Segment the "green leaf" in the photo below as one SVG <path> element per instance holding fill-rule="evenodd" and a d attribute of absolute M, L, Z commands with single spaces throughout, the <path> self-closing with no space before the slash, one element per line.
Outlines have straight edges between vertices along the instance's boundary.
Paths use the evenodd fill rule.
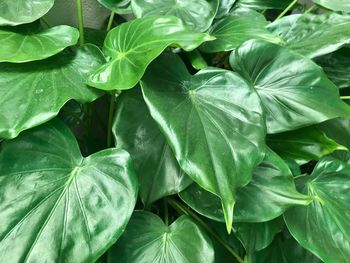
<path fill-rule="evenodd" d="M 86 102 L 90 102 L 102 95 L 99 91 L 87 87 L 85 83 L 86 79 L 90 72 L 102 64 L 105 60 L 102 54 L 98 48 L 92 45 L 86 45 L 74 52 L 65 52 L 44 60 L 20 64 L 0 63 L 0 138 L 14 138 L 22 131 L 43 123 L 57 115 L 59 111 L 67 101 L 74 99 L 82 103 Z"/>
<path fill-rule="evenodd" d="M 240 0 L 237 2 L 237 6 L 239 7 L 243 7 L 260 10 L 273 9 L 278 9 L 283 10 L 293 1 L 291 0 Z"/>
<path fill-rule="evenodd" d="M 310 203 L 310 198 L 297 192 L 294 185 L 293 178 L 289 169 L 280 157 L 269 149 L 266 154 L 265 159 L 255 170 L 251 182 L 245 187 L 237 189 L 236 194 L 236 204 L 234 212 L 234 222 L 248 222 L 255 223 L 269 221 L 281 215 L 290 207 L 294 205 L 306 205 Z M 217 221 L 224 222 L 223 212 L 220 205 L 220 199 L 194 184 L 179 194 L 180 198 L 193 209 L 204 216 Z"/>
<path fill-rule="evenodd" d="M 308 127 L 296 130 L 278 134 L 268 136 L 267 140 L 267 144 L 277 153 L 283 158 L 288 159 L 294 160 L 300 165 L 304 164 L 312 160 L 318 160 L 324 156 L 329 154 L 337 150 L 343 150 L 347 151 L 346 147 L 339 144 L 333 140 L 327 137 L 325 133 L 319 128 L 314 126 L 310 126 L 312 127 Z"/>
<path fill-rule="evenodd" d="M 58 53 L 67 47 L 77 43 L 79 36 L 79 31 L 72 27 L 62 25 L 54 27 L 48 29 L 44 29 L 40 26 L 40 22 L 36 22 L 36 23 L 14 27 L 0 27 L 0 62 L 6 62 L 19 63 L 44 59 Z"/>
<path fill-rule="evenodd" d="M 329 157 L 320 161 L 315 168 L 311 175 L 300 177 L 297 181 L 297 186 L 300 191 L 313 197 L 314 201 L 308 207 L 296 207 L 292 208 L 284 214 L 285 221 L 289 230 L 296 240 L 304 247 L 312 252 L 327 263 L 346 263 L 350 257 L 350 198 L 349 193 L 350 165 Z"/>
<path fill-rule="evenodd" d="M 117 243 L 113 246 L 109 252 L 107 262 L 111 263 L 116 261 L 126 263 L 146 262 L 159 263 L 167 262 L 186 263 L 214 263 L 214 253 L 211 240 L 207 236 L 188 216 L 182 216 L 169 226 L 165 225 L 161 219 L 157 215 L 147 212 L 134 212 L 134 213 L 126 229 L 124 234 Z"/>
<path fill-rule="evenodd" d="M 79 147 L 71 131 L 61 122 L 56 119 L 49 123 L 24 133 L 14 140 L 3 142 L 0 154 L 0 218 L 1 222 L 0 235 L 0 262 L 95 262 L 118 238 L 122 233 L 131 215 L 135 205 L 137 196 L 137 179 L 132 166 L 129 154 L 122 149 L 107 149 L 83 158 L 80 152 Z"/>
<path fill-rule="evenodd" d="M 96 0 L 105 7 L 118 14 L 125 14 L 132 13 L 131 8 L 131 0 Z"/>
<path fill-rule="evenodd" d="M 253 10 L 242 8 L 236 10 L 213 24 L 209 29 L 208 33 L 216 38 L 216 40 L 205 43 L 201 46 L 201 50 L 208 53 L 233 50 L 246 41 L 252 39 L 260 39 L 275 43 L 278 43 L 282 40 L 277 36 L 273 34 L 266 29 L 267 24 L 268 24 L 263 15 Z"/>
<path fill-rule="evenodd" d="M 235 4 L 236 0 L 219 0 L 219 6 L 217 11 L 216 18 L 222 18 L 222 17 L 227 15 L 233 6 Z"/>
<path fill-rule="evenodd" d="M 316 63 L 320 65 L 323 69 L 329 78 L 340 88 L 346 88 L 350 87 L 350 77 L 349 73 L 350 69 L 350 48 L 343 48 L 335 52 L 315 59 Z"/>
<path fill-rule="evenodd" d="M 348 0 L 313 0 L 313 2 L 328 9 L 330 9 L 334 11 L 345 12 L 350 13 L 350 1 Z"/>
<path fill-rule="evenodd" d="M 235 203 L 234 192 L 238 187 L 246 185 L 251 179 L 252 171 L 263 160 L 265 149 L 265 130 L 259 98 L 252 88 L 236 74 L 230 71 L 217 68 L 210 68 L 199 71 L 196 75 L 192 76 L 188 73 L 186 67 L 179 58 L 174 56 L 164 56 L 152 64 L 141 82 L 143 94 L 152 116 L 161 128 L 181 167 L 192 179 L 205 189 L 215 194 L 221 198 L 228 230 L 231 230 L 233 209 Z"/>
<path fill-rule="evenodd" d="M 333 13 L 325 13 L 327 14 L 313 15 L 315 14 L 293 15 L 287 16 L 277 20 L 269 25 L 268 28 L 274 33 L 280 36 L 284 40 L 287 47 L 301 54 L 312 58 L 334 52 L 350 42 L 350 15 L 344 15 Z"/>
<path fill-rule="evenodd" d="M 156 15 L 172 15 L 177 17 L 181 19 L 187 27 L 194 31 L 201 32 L 207 30 L 211 24 L 214 18 L 218 8 L 219 0 L 198 0 L 194 1 L 182 0 L 132 0 L 132 10 L 136 17 L 144 17 Z"/>
<path fill-rule="evenodd" d="M 47 13 L 52 7 L 54 3 L 54 0 L 2 0 L 0 3 L 0 26 L 9 25 L 13 26 L 21 24 L 30 23 L 38 19 Z"/>
<path fill-rule="evenodd" d="M 309 59 L 286 48 L 266 42 L 257 40 L 252 40 L 245 43 L 233 52 L 230 57 L 230 63 L 233 69 L 243 76 L 247 80 L 253 84 L 260 97 L 266 111 L 267 125 L 267 129 L 268 133 L 277 133 L 292 130 L 338 117 L 350 117 L 350 107 L 341 100 L 340 101 L 338 88 L 329 80 L 321 68 Z"/>
<path fill-rule="evenodd" d="M 182 171 L 164 137 L 161 133 L 156 123 L 152 118 L 144 101 L 139 87 L 123 93 L 118 99 L 116 112 L 113 127 L 113 131 L 117 146 L 127 150 L 131 155 L 134 161 L 135 169 L 139 179 L 140 185 L 140 194 L 142 202 L 147 206 L 159 199 L 165 196 L 175 194 L 185 189 L 192 182 L 188 176 Z"/>
<path fill-rule="evenodd" d="M 179 46 L 188 51 L 193 50 L 203 42 L 214 39 L 205 33 L 196 33 L 187 29 L 179 18 L 173 16 L 155 17 L 149 17 L 136 19 L 123 24 L 111 30 L 107 36 L 104 45 L 104 51 L 106 55 L 112 57 L 110 61 L 96 70 L 88 79 L 88 84 L 99 89 L 107 90 L 122 89 L 129 89 L 135 86 L 141 78 L 149 64 L 168 46 Z"/>

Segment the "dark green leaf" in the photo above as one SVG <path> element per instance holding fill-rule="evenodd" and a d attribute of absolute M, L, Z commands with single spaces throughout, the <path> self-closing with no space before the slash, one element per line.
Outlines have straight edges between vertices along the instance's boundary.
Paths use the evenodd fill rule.
<path fill-rule="evenodd" d="M 170 262 L 183 263 L 214 263 L 214 253 L 211 241 L 203 231 L 187 216 L 182 216 L 169 226 L 165 225 L 158 216 L 148 212 L 135 212 L 132 217 L 126 229 L 124 234 L 118 242 L 113 246 L 108 255 L 108 262 L 112 263 L 116 262 L 131 263 L 149 262 L 156 263 Z"/>
<path fill-rule="evenodd" d="M 113 131 L 117 146 L 126 149 L 131 155 L 134 161 L 136 172 L 139 178 L 140 186 L 140 195 L 145 206 L 149 206 L 153 202 L 165 196 L 177 193 L 183 190 L 192 182 L 188 176 L 182 171 L 164 137 L 161 133 L 157 125 L 150 115 L 139 88 L 137 88 L 124 92 L 118 99 L 116 114 L 113 126 Z"/>
<path fill-rule="evenodd" d="M 338 88 L 329 80 L 321 68 L 307 58 L 286 48 L 267 42 L 256 40 L 252 40 L 245 43 L 233 52 L 230 57 L 230 63 L 233 69 L 239 73 L 246 79 L 253 84 L 261 99 L 266 111 L 267 125 L 267 129 L 268 133 L 277 133 L 295 129 L 338 117 L 350 117 L 350 107 L 341 100 L 340 101 Z"/>
<path fill-rule="evenodd" d="M 192 76 L 188 73 L 186 67 L 179 58 L 174 56 L 164 56 L 152 64 L 141 82 L 143 93 L 152 116 L 160 126 L 174 152 L 181 167 L 187 174 L 203 188 L 215 194 L 221 198 L 228 230 L 231 226 L 233 210 L 235 201 L 234 194 L 236 188 L 247 184 L 251 180 L 252 170 L 263 160 L 265 149 L 265 130 L 259 98 L 253 89 L 234 72 L 217 68 L 210 68 L 199 71 L 196 75 Z"/>
<path fill-rule="evenodd" d="M 313 0 L 313 2 L 319 5 L 332 10 L 337 11 L 350 13 L 350 1 L 348 0 Z"/>
<path fill-rule="evenodd" d="M 236 0 L 219 0 L 219 4 L 218 11 L 217 10 L 216 18 L 221 18 L 229 13 L 229 12 L 234 4 L 235 4 Z"/>
<path fill-rule="evenodd" d="M 350 165 L 329 157 L 319 162 L 311 175 L 300 177 L 297 181 L 297 186 L 300 191 L 311 196 L 314 200 L 308 207 L 294 207 L 285 213 L 284 217 L 288 228 L 291 233 L 301 245 L 309 250 L 322 259 L 325 263 L 347 263 L 350 257 L 350 197 L 349 193 L 350 169 Z"/>
<path fill-rule="evenodd" d="M 201 32 L 207 30 L 211 24 L 214 18 L 218 8 L 219 0 L 198 0 L 194 1 L 184 0 L 132 0 L 132 10 L 136 17 L 145 17 L 155 15 L 173 15 L 181 19 L 187 27 L 195 31 Z"/>
<path fill-rule="evenodd" d="M 118 14 L 127 14 L 132 12 L 131 9 L 131 0 L 98 0 L 98 2 L 107 8 L 114 12 Z"/>
<path fill-rule="evenodd" d="M 293 1 L 291 0 L 240 0 L 237 2 L 237 6 L 244 7 L 248 8 L 261 10 L 270 9 L 278 9 L 283 10 Z"/>
<path fill-rule="evenodd" d="M 2 148 L 0 154 L 0 219 L 1 223 L 0 234 L 0 262 L 93 262 L 111 246 L 122 233 L 131 215 L 135 205 L 137 196 L 137 180 L 132 167 L 129 154 L 122 149 L 107 149 L 85 158 L 81 155 L 77 142 L 70 130 L 59 121 L 55 120 L 48 124 L 23 133 L 16 139 L 2 143 Z"/>
<path fill-rule="evenodd" d="M 52 118 L 57 115 L 61 107 L 69 100 L 74 99 L 80 102 L 90 102 L 101 96 L 101 92 L 87 87 L 85 83 L 87 77 L 91 71 L 102 64 L 105 60 L 102 54 L 98 48 L 92 45 L 86 45 L 74 52 L 60 53 L 53 57 L 44 60 L 20 64 L 0 63 L 0 138 L 14 138 L 22 131 L 38 125 Z"/>
<path fill-rule="evenodd" d="M 36 23 L 14 27 L 0 27 L 0 62 L 6 62 L 19 63 L 44 59 L 58 53 L 67 47 L 77 43 L 79 36 L 79 32 L 77 29 L 67 26 L 58 26 L 47 29 L 43 29 L 38 22 Z"/>
<path fill-rule="evenodd" d="M 89 78 L 88 84 L 94 87 L 105 90 L 124 89 L 129 89 L 135 86 L 144 73 L 147 67 L 156 57 L 160 55 L 165 48 L 170 45 L 174 45 L 179 46 L 188 51 L 192 50 L 205 41 L 212 40 L 212 37 L 203 33 L 195 33 L 187 29 L 179 18 L 173 16 L 155 17 L 149 17 L 136 19 L 118 26 L 109 32 L 104 43 L 104 50 L 106 55 L 113 57 L 110 61 L 96 70 Z"/>

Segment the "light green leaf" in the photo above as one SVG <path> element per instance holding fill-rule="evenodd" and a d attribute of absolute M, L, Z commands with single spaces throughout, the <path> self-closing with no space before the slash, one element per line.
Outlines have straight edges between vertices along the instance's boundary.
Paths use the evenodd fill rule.
<path fill-rule="evenodd" d="M 233 69 L 241 75 L 254 86 L 260 97 L 266 111 L 267 125 L 268 133 L 277 133 L 292 130 L 338 117 L 350 117 L 350 107 L 341 100 L 340 101 L 338 88 L 329 80 L 321 68 L 307 58 L 286 48 L 263 41 L 253 40 L 245 43 L 233 52 L 230 57 L 230 63 Z"/>
<path fill-rule="evenodd" d="M 130 21 L 119 26 L 110 31 L 107 36 L 104 45 L 104 53 L 112 58 L 108 63 L 99 68 L 89 77 L 88 84 L 99 89 L 107 90 L 122 89 L 129 89 L 135 86 L 141 78 L 149 64 L 168 46 L 179 46 L 188 51 L 192 50 L 205 41 L 214 39 L 205 33 L 196 33 L 187 29 L 179 18 L 172 16 L 155 17 L 151 17 L 141 18 Z"/>
<path fill-rule="evenodd" d="M 108 263 L 120 262 L 127 263 L 145 262 L 160 263 L 168 262 L 185 263 L 214 263 L 214 252 L 211 241 L 203 231 L 187 216 L 182 216 L 169 226 L 165 225 L 161 219 L 157 215 L 147 212 L 135 212 L 132 217 L 126 229 L 124 234 L 121 238 L 111 249 L 108 254 Z"/>
<path fill-rule="evenodd" d="M 269 25 L 268 29 L 279 36 L 284 40 L 287 47 L 305 56 L 312 58 L 327 54 L 333 52 L 342 47 L 350 42 L 350 15 L 344 15 L 333 13 L 325 13 L 327 14 L 313 15 L 315 14 L 293 15 L 287 16 L 277 20 Z"/>
<path fill-rule="evenodd" d="M 282 40 L 279 37 L 271 33 L 266 29 L 267 23 L 263 15 L 253 10 L 243 8 L 235 10 L 227 16 L 220 20 L 214 23 L 213 26 L 209 29 L 208 33 L 216 38 L 216 40 L 209 42 L 205 43 L 201 46 L 201 50 L 208 53 L 213 52 L 228 51 L 232 50 L 236 48 L 244 42 L 251 39 L 262 39 L 274 43 L 278 43 Z"/>
<path fill-rule="evenodd" d="M 237 3 L 237 7 L 243 7 L 260 10 L 273 9 L 278 9 L 283 10 L 293 1 L 291 0 L 239 0 Z"/>
<path fill-rule="evenodd" d="M 36 23 L 14 27 L 0 27 L 0 62 L 6 62 L 19 63 L 44 59 L 58 53 L 67 47 L 77 43 L 79 36 L 79 31 L 72 27 L 62 25 L 54 27 L 48 29 L 44 29 L 40 26 L 40 22 L 36 22 Z"/>
<path fill-rule="evenodd" d="M 21 24 L 30 23 L 38 19 L 47 13 L 52 7 L 54 3 L 54 0 L 1 0 L 0 5 L 0 26 L 9 25 L 13 26 Z"/>
<path fill-rule="evenodd" d="M 103 94 L 86 86 L 85 82 L 88 75 L 105 61 L 104 57 L 98 48 L 92 45 L 86 45 L 74 52 L 65 52 L 44 60 L 20 64 L 0 63 L 0 138 L 14 138 L 22 131 L 31 128 L 47 121 L 57 115 L 59 111 L 67 101 L 74 99 L 82 103 L 87 102 L 91 102 Z"/>
<path fill-rule="evenodd" d="M 131 8 L 131 0 L 98 0 L 98 2 L 107 8 L 114 12 L 118 14 L 125 14 L 132 13 Z"/>
<path fill-rule="evenodd" d="M 332 10 L 341 12 L 345 12 L 349 13 L 350 11 L 350 1 L 348 0 L 313 0 L 313 2 L 319 5 Z"/>
<path fill-rule="evenodd" d="M 122 149 L 107 149 L 83 158 L 80 152 L 79 147 L 71 131 L 61 122 L 56 119 L 49 123 L 26 132 L 13 140 L 3 142 L 0 154 L 0 218 L 1 222 L 0 235 L 0 262 L 95 262 L 119 237 L 125 228 L 135 206 L 137 195 L 137 179 L 132 166 L 129 154 Z"/>
<path fill-rule="evenodd" d="M 116 112 L 113 127 L 113 131 L 117 146 L 127 150 L 131 155 L 134 161 L 135 169 L 139 179 L 140 185 L 140 196 L 143 203 L 148 206 L 155 201 L 165 196 L 175 194 L 183 190 L 193 181 L 182 171 L 164 137 L 161 133 L 156 123 L 152 118 L 144 101 L 139 87 L 129 91 L 123 92 L 118 99 Z"/>
<path fill-rule="evenodd" d="M 329 157 L 320 161 L 315 168 L 311 175 L 300 177 L 297 181 L 297 186 L 300 191 L 313 197 L 314 201 L 308 207 L 292 207 L 284 216 L 288 229 L 297 241 L 304 247 L 312 252 L 320 258 L 326 263 L 347 263 L 350 257 L 350 197 L 349 193 L 350 169 L 350 165 Z"/>
<path fill-rule="evenodd" d="M 194 1 L 184 0 L 132 0 L 132 10 L 136 17 L 145 17 L 155 15 L 172 15 L 177 17 L 181 19 L 187 27 L 195 31 L 200 32 L 207 30 L 211 24 L 214 18 L 218 8 L 219 0 L 198 0 Z"/>
<path fill-rule="evenodd" d="M 289 169 L 280 157 L 269 149 L 266 154 L 265 160 L 255 169 L 252 180 L 247 186 L 237 189 L 236 194 L 236 204 L 233 216 L 234 222 L 248 222 L 255 223 L 269 221 L 281 215 L 290 207 L 294 205 L 306 205 L 310 203 L 310 198 L 297 192 L 294 185 L 293 178 Z M 193 209 L 199 213 L 213 220 L 224 222 L 223 212 L 220 205 L 220 199 L 194 184 L 179 194 L 180 198 Z"/>
<path fill-rule="evenodd" d="M 253 169 L 262 161 L 265 151 L 265 128 L 259 98 L 252 88 L 236 74 L 231 71 L 215 68 L 210 68 L 199 71 L 196 75 L 192 76 L 188 73 L 186 67 L 179 58 L 174 56 L 164 56 L 153 63 L 141 82 L 143 94 L 152 116 L 161 128 L 181 167 L 193 180 L 206 190 L 215 194 L 221 198 L 228 230 L 230 230 L 232 223 L 233 208 L 235 203 L 234 192 L 238 187 L 246 185 L 251 179 Z"/>

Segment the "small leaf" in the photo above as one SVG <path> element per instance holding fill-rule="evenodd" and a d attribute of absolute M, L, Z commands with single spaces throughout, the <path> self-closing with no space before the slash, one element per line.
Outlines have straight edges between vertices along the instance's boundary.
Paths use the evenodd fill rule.
<path fill-rule="evenodd" d="M 203 42 L 214 39 L 206 34 L 193 32 L 187 29 L 179 18 L 171 16 L 157 17 L 153 16 L 149 17 L 136 19 L 123 24 L 111 30 L 107 36 L 104 45 L 104 51 L 106 55 L 112 57 L 110 61 L 96 70 L 89 78 L 88 84 L 99 89 L 107 90 L 122 89 L 129 89 L 135 86 L 144 73 L 147 67 L 156 57 L 160 55 L 165 48 L 170 45 L 180 46 L 187 51 L 193 50 Z"/>
<path fill-rule="evenodd" d="M 136 173 L 138 174 L 140 185 L 140 193 L 141 199 L 146 206 L 163 197 L 177 193 L 183 190 L 193 181 L 182 171 L 164 137 L 161 133 L 156 123 L 152 118 L 144 101 L 139 87 L 129 91 L 123 92 L 118 99 L 117 108 L 113 127 L 113 131 L 117 146 L 127 150 L 131 155 L 134 161 Z"/>
<path fill-rule="evenodd" d="M 108 263 L 120 262 L 127 263 L 145 262 L 160 263 L 166 262 L 187 263 L 214 263 L 214 253 L 211 241 L 203 231 L 187 216 L 182 216 L 169 226 L 165 225 L 161 219 L 157 215 L 147 212 L 134 212 L 134 213 L 126 229 L 124 234 L 121 238 L 111 249 L 108 254 Z"/>
<path fill-rule="evenodd" d="M 125 14 L 132 13 L 131 8 L 131 0 L 98 0 L 98 2 L 107 8 L 114 12 L 118 14 Z"/>
<path fill-rule="evenodd" d="M 350 1 L 348 0 L 313 0 L 313 2 L 328 9 L 330 9 L 334 11 L 350 13 Z"/>
<path fill-rule="evenodd" d="M 231 71 L 215 68 L 210 68 L 200 71 L 192 77 L 188 72 L 180 58 L 173 56 L 164 56 L 152 64 L 141 82 L 143 94 L 152 116 L 161 128 L 181 167 L 187 174 L 203 188 L 215 194 L 221 198 L 228 230 L 232 224 L 233 207 L 235 202 L 234 193 L 238 187 L 246 185 L 251 179 L 253 169 L 262 161 L 265 151 L 265 130 L 259 98 L 252 88 L 236 74 Z"/>
<path fill-rule="evenodd" d="M 51 9 L 54 4 L 54 0 L 1 0 L 0 5 L 0 26 L 8 25 L 12 26 L 21 24 L 30 23 L 38 19 L 47 13 Z"/>
<path fill-rule="evenodd" d="M 0 218 L 1 222 L 0 235 L 0 262 L 95 262 L 118 238 L 122 233 L 131 215 L 135 205 L 137 196 L 137 179 L 132 166 L 129 154 L 122 149 L 107 149 L 83 158 L 80 152 L 79 147 L 71 131 L 61 122 L 56 119 L 49 123 L 24 133 L 14 140 L 3 142 L 0 154 Z"/>
<path fill-rule="evenodd" d="M 105 60 L 102 54 L 98 48 L 92 45 L 85 45 L 76 51 L 61 53 L 45 60 L 38 61 L 20 64 L 0 63 L 0 138 L 14 138 L 22 131 L 34 127 L 51 119 L 58 114 L 59 111 L 67 101 L 74 99 L 80 102 L 90 102 L 101 96 L 101 92 L 87 87 L 85 81 L 90 72 L 102 64 Z"/>
<path fill-rule="evenodd" d="M 258 40 L 254 40 L 246 42 L 232 53 L 230 57 L 230 63 L 233 69 L 240 74 L 253 85 L 258 93 L 266 111 L 267 127 L 269 133 L 277 133 L 292 130 L 338 117 L 350 117 L 350 107 L 341 100 L 340 101 L 338 88 L 329 80 L 321 68 L 307 58 L 284 47 Z"/>
<path fill-rule="evenodd" d="M 36 23 L 14 27 L 0 27 L 0 43 L 1 47 L 0 52 L 0 62 L 6 62 L 19 63 L 44 59 L 58 53 L 67 47 L 77 43 L 79 36 L 79 31 L 72 27 L 62 25 L 54 27 L 48 29 L 44 29 L 40 26 L 40 22 L 36 22 Z"/>
<path fill-rule="evenodd" d="M 253 10 L 246 9 L 242 8 L 243 9 L 238 9 L 226 16 L 222 19 L 214 23 L 212 27 L 209 29 L 208 33 L 216 38 L 216 40 L 209 42 L 205 43 L 201 46 L 201 50 L 209 53 L 213 52 L 228 51 L 232 50 L 236 48 L 244 42 L 251 39 L 260 39 L 276 43 L 278 43 L 282 40 L 279 37 L 271 33 L 266 29 L 267 23 L 263 15 Z"/>
<path fill-rule="evenodd" d="M 262 10 L 271 9 L 275 9 L 284 10 L 291 2 L 291 0 L 245 0 L 240 0 L 237 2 L 237 6 L 240 7 L 244 7 L 252 9 Z"/>
<path fill-rule="evenodd" d="M 230 11 L 234 4 L 235 4 L 236 0 L 219 0 L 219 6 L 217 11 L 216 18 L 221 18 L 227 15 Z"/>
<path fill-rule="evenodd" d="M 294 207 L 285 213 L 284 217 L 288 228 L 291 233 L 301 245 L 312 252 L 320 258 L 326 263 L 347 263 L 350 257 L 350 197 L 349 195 L 350 165 L 329 157 L 319 162 L 310 176 L 306 176 L 300 177 L 297 181 L 298 189 L 304 193 L 310 195 L 314 200 L 308 207 Z"/>

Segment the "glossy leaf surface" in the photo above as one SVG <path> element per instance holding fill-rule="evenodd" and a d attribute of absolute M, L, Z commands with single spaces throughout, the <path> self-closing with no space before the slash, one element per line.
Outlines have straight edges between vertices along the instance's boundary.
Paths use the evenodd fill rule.
<path fill-rule="evenodd" d="M 201 32 L 207 30 L 211 24 L 215 16 L 216 12 L 218 8 L 219 0 L 198 0 L 194 1 L 184 0 L 132 0 L 132 10 L 136 17 L 144 17 L 156 15 L 172 15 L 177 17 L 181 19 L 187 27 L 195 31 Z"/>
<path fill-rule="evenodd" d="M 192 76 L 188 73 L 186 67 L 179 58 L 174 56 L 164 56 L 151 65 L 150 69 L 144 77 L 141 84 L 145 100 L 153 117 L 161 128 L 174 152 L 181 167 L 187 174 L 203 188 L 215 194 L 221 198 L 228 229 L 232 224 L 233 207 L 235 202 L 234 193 L 237 188 L 245 185 L 250 181 L 253 169 L 261 162 L 264 156 L 265 148 L 264 140 L 265 136 L 264 120 L 262 116 L 262 110 L 258 96 L 248 84 L 236 74 L 230 71 L 216 68 L 210 68 L 199 71 L 196 75 Z"/>
<path fill-rule="evenodd" d="M 350 257 L 350 197 L 349 195 L 350 165 L 332 158 L 325 158 L 319 162 L 310 176 L 306 176 L 300 177 L 297 181 L 297 185 L 300 191 L 313 197 L 314 201 L 308 207 L 294 207 L 287 211 L 284 217 L 289 230 L 299 243 L 319 257 L 326 263 L 334 263 L 332 262 L 346 263 Z"/>
<path fill-rule="evenodd" d="M 79 36 L 79 31 L 72 27 L 61 25 L 63 26 L 58 26 L 47 29 L 43 29 L 40 25 L 40 22 L 27 25 L 23 25 L 15 27 L 0 27 L 0 62 L 6 62 L 19 63 L 43 59 L 56 54 L 67 47 L 77 43 Z"/>
<path fill-rule="evenodd" d="M 16 139 L 3 143 L 0 155 L 0 218 L 1 222 L 0 233 L 0 262 L 93 262 L 111 246 L 122 233 L 132 213 L 136 202 L 137 192 L 137 180 L 131 162 L 131 158 L 126 151 L 119 149 L 107 149 L 83 158 L 73 134 L 62 122 L 55 120 L 47 124 L 25 132 Z"/>
<path fill-rule="evenodd" d="M 237 189 L 236 196 L 236 204 L 234 212 L 234 222 L 263 222 L 271 220 L 279 216 L 283 213 L 290 207 L 294 205 L 306 205 L 310 202 L 310 198 L 297 192 L 294 185 L 293 178 L 289 169 L 280 157 L 271 151 L 268 151 L 264 161 L 255 169 L 252 180 L 247 186 Z M 179 194 L 182 200 L 197 212 L 207 217 L 217 221 L 224 222 L 223 212 L 220 206 L 220 200 L 215 196 L 194 184 Z"/>
<path fill-rule="evenodd" d="M 346 12 L 349 13 L 350 11 L 350 1 L 348 0 L 313 0 L 313 2 L 328 9 L 330 9 L 334 11 L 342 12 Z"/>
<path fill-rule="evenodd" d="M 213 38 L 204 33 L 196 33 L 187 29 L 179 18 L 173 16 L 155 17 L 149 17 L 136 19 L 123 24 L 111 30 L 107 36 L 104 45 L 104 51 L 107 56 L 113 57 L 109 62 L 99 68 L 89 77 L 88 84 L 94 87 L 105 90 L 122 89 L 129 89 L 135 86 L 144 73 L 149 63 L 159 56 L 166 47 L 171 45 L 179 46 L 188 51 L 192 50 L 204 42 Z"/>
<path fill-rule="evenodd" d="M 11 25 L 11 26 L 28 23 L 32 22 L 38 19 L 48 12 L 53 5 L 55 0 L 2 0 L 0 3 L 0 26 L 7 25 Z"/>
<path fill-rule="evenodd" d="M 107 8 L 114 12 L 118 14 L 124 14 L 131 13 L 131 0 L 98 0 L 98 2 Z"/>
<path fill-rule="evenodd" d="M 220 18 L 228 14 L 233 6 L 235 4 L 236 0 L 219 0 L 219 6 L 217 11 L 216 18 Z"/>
<path fill-rule="evenodd" d="M 293 1 L 289 0 L 244 0 L 240 0 L 237 2 L 237 6 L 260 10 L 271 9 L 278 9 L 283 10 Z"/>
<path fill-rule="evenodd" d="M 22 131 L 38 125 L 51 119 L 58 114 L 61 107 L 69 100 L 74 99 L 80 102 L 90 102 L 102 95 L 99 91 L 87 87 L 85 83 L 86 79 L 90 72 L 102 64 L 105 60 L 102 54 L 98 48 L 92 45 L 85 45 L 76 51 L 57 54 L 56 56 L 44 60 L 20 64 L 0 63 L 0 138 L 14 138 Z"/>
<path fill-rule="evenodd" d="M 128 91 L 124 92 L 118 99 L 117 108 L 113 128 L 115 139 L 117 146 L 127 150 L 131 155 L 134 161 L 135 169 L 139 179 L 141 199 L 146 206 L 163 197 L 168 195 L 175 194 L 183 190 L 192 182 L 188 176 L 182 171 L 164 137 L 156 123 L 152 118 L 144 101 L 139 87 Z"/>
<path fill-rule="evenodd" d="M 324 121 L 330 119 L 342 116 L 346 117 L 350 117 L 350 107 L 339 98 L 339 93 L 338 89 L 327 77 L 320 67 L 307 58 L 286 48 L 267 42 L 256 40 L 252 40 L 245 43 L 233 52 L 230 57 L 230 63 L 233 69 L 243 76 L 248 81 L 253 84 L 261 99 L 266 111 L 267 127 L 268 133 L 277 133 L 295 129 Z"/>
<path fill-rule="evenodd" d="M 315 14 L 293 15 L 287 16 L 277 20 L 267 27 L 274 33 L 280 36 L 285 42 L 286 46 L 303 55 L 313 58 L 333 52 L 350 42 L 350 15 L 345 15 L 333 13 L 325 13 L 327 14 L 313 15 Z"/>
<path fill-rule="evenodd" d="M 182 216 L 169 226 L 165 225 L 161 219 L 157 215 L 147 212 L 134 212 L 134 213 L 126 229 L 124 234 L 121 238 L 112 248 L 108 256 L 108 263 L 116 262 L 131 263 L 142 262 L 163 263 L 167 262 L 186 263 L 201 263 L 203 262 L 214 263 L 214 253 L 211 241 L 203 231 L 187 216 Z"/>
<path fill-rule="evenodd" d="M 235 10 L 227 16 L 216 22 L 213 25 L 209 30 L 208 33 L 216 38 L 216 40 L 205 43 L 201 46 L 201 50 L 205 52 L 213 52 L 228 51 L 232 50 L 236 48 L 244 42 L 251 39 L 260 39 L 276 43 L 278 43 L 282 40 L 279 37 L 273 34 L 266 29 L 267 23 L 263 15 L 253 10 L 245 9 L 243 8 Z"/>

